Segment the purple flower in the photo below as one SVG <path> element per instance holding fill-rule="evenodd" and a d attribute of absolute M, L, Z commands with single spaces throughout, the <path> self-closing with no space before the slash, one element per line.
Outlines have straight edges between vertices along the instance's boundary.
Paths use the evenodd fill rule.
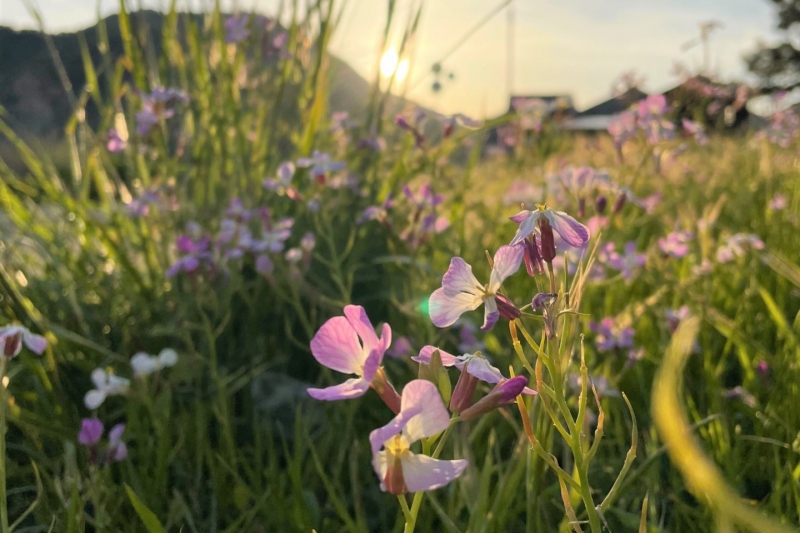
<path fill-rule="evenodd" d="M 449 483 L 461 475 L 468 464 L 465 460 L 441 460 L 413 453 L 410 448 L 413 443 L 424 438 L 429 438 L 447 429 L 450 423 L 450 418 L 436 387 L 430 381 L 417 379 L 408 383 L 403 390 L 400 411 L 394 419 L 387 425 L 371 432 L 370 439 L 373 456 L 373 467 L 381 483 L 381 489 L 392 494 L 402 494 L 436 489 Z"/>
<path fill-rule="evenodd" d="M 688 306 L 684 305 L 677 309 L 667 309 L 665 312 L 665 316 L 667 327 L 672 334 L 677 330 L 679 323 L 690 316 L 690 310 Z"/>
<path fill-rule="evenodd" d="M 425 143 L 425 137 L 417 127 L 412 125 L 406 117 L 402 114 L 397 114 L 395 117 L 395 124 L 400 128 L 411 133 L 414 137 L 416 146 L 419 148 L 423 147 Z"/>
<path fill-rule="evenodd" d="M 485 350 L 486 346 L 474 335 L 479 329 L 471 322 L 466 322 L 466 321 L 460 324 L 459 333 L 459 340 L 458 349 L 463 353 L 472 353 Z"/>
<path fill-rule="evenodd" d="M 161 199 L 157 189 L 151 189 L 143 192 L 139 197 L 134 199 L 129 203 L 125 205 L 125 209 L 129 217 L 136 218 L 149 215 L 150 204 L 151 205 L 159 203 Z"/>
<path fill-rule="evenodd" d="M 402 358 L 413 352 L 413 346 L 410 338 L 406 336 L 402 336 L 395 339 L 391 347 L 387 350 L 386 355 L 395 358 Z"/>
<path fill-rule="evenodd" d="M 617 349 L 629 348 L 634 348 L 634 330 L 630 327 L 622 327 L 618 325 L 612 317 L 606 317 L 600 323 L 590 322 L 589 326 L 591 330 L 597 333 L 596 344 L 599 351 L 611 351 Z"/>
<path fill-rule="evenodd" d="M 47 347 L 47 340 L 43 337 L 33 333 L 26 327 L 19 325 L 8 325 L 0 327 L 0 347 L 2 347 L 2 356 L 10 359 L 16 357 L 21 351 L 23 344 L 36 354 L 41 355 Z"/>
<path fill-rule="evenodd" d="M 624 251 L 624 255 L 617 253 L 614 249 L 613 243 L 611 243 L 611 250 L 608 251 L 608 256 L 606 261 L 609 267 L 621 271 L 623 278 L 627 280 L 631 278 L 635 269 L 646 264 L 646 254 L 637 252 L 635 242 L 631 241 L 625 245 Z"/>
<path fill-rule="evenodd" d="M 405 196 L 412 204 L 416 209 L 421 210 L 435 207 L 443 203 L 444 199 L 441 194 L 435 194 L 432 187 L 428 184 L 424 184 L 419 187 L 416 192 L 412 190 L 410 186 L 407 184 L 402 187 L 402 191 Z"/>
<path fill-rule="evenodd" d="M 386 222 L 388 214 L 388 210 L 394 207 L 395 203 L 392 197 L 391 193 L 389 193 L 383 203 L 378 206 L 371 206 L 365 209 L 356 221 L 357 225 L 372 220 L 377 220 L 381 222 Z"/>
<path fill-rule="evenodd" d="M 292 179 L 295 173 L 295 165 L 291 162 L 287 161 L 280 164 L 276 172 L 277 176 L 276 178 L 268 178 L 263 181 L 263 185 L 267 190 L 274 191 L 282 188 L 286 189 L 290 188 Z"/>
<path fill-rule="evenodd" d="M 188 274 L 195 274 L 202 266 L 207 270 L 213 270 L 215 266 L 210 249 L 211 243 L 210 239 L 199 235 L 199 228 L 194 224 L 190 224 L 188 234 L 182 234 L 178 236 L 176 244 L 177 251 L 181 256 L 166 272 L 167 277 L 173 277 L 179 273 L 184 272 Z"/>
<path fill-rule="evenodd" d="M 787 205 L 787 199 L 781 193 L 776 193 L 770 201 L 769 204 L 769 208 L 773 210 L 783 210 Z"/>
<path fill-rule="evenodd" d="M 234 44 L 244 41 L 249 35 L 248 25 L 250 16 L 247 14 L 239 14 L 241 15 L 231 16 L 225 22 L 225 41 L 229 44 Z"/>
<path fill-rule="evenodd" d="M 546 220 L 555 232 L 559 234 L 566 243 L 574 247 L 582 247 L 588 242 L 590 234 L 588 228 L 564 212 L 554 210 L 544 205 L 537 205 L 537 211 L 524 210 L 509 218 L 520 225 L 510 244 L 512 246 L 519 244 L 525 238 L 537 231 L 536 223 L 541 219 Z"/>
<path fill-rule="evenodd" d="M 391 342 L 391 327 L 387 324 L 383 325 L 380 339 L 376 336 L 375 331 L 362 306 L 349 305 L 344 308 L 345 317 L 339 316 L 329 319 L 317 332 L 310 344 L 313 357 L 322 365 L 345 374 L 352 374 L 356 376 L 341 384 L 323 389 L 309 388 L 307 393 L 315 399 L 329 401 L 353 398 L 363 395 L 369 388 L 378 371 L 383 357 Z"/>
<path fill-rule="evenodd" d="M 775 113 L 771 116 L 769 125 L 761 132 L 759 132 L 759 136 L 766 139 L 770 142 L 786 149 L 797 136 L 800 131 L 800 119 L 792 108 L 788 108 Z"/>
<path fill-rule="evenodd" d="M 494 256 L 494 266 L 491 272 L 489 284 L 485 286 L 479 283 L 472 273 L 472 267 L 459 257 L 452 258 L 449 268 L 443 277 L 442 287 L 433 292 L 429 300 L 429 313 L 433 324 L 439 327 L 449 327 L 465 312 L 477 309 L 481 304 L 485 305 L 484 325 L 480 328 L 485 331 L 491 329 L 502 315 L 509 320 L 519 316 L 519 311 L 505 298 L 497 294 L 504 280 L 518 270 L 524 254 L 522 247 L 516 246 L 501 246 Z"/>
<path fill-rule="evenodd" d="M 107 150 L 112 153 L 117 153 L 122 152 L 126 148 L 127 144 L 127 140 L 119 135 L 116 129 L 110 129 L 108 132 Z"/>
<path fill-rule="evenodd" d="M 113 426 L 109 433 L 109 445 L 106 454 L 106 462 L 118 462 L 124 460 L 128 454 L 128 450 L 126 444 L 121 440 L 126 426 L 120 423 Z"/>
<path fill-rule="evenodd" d="M 104 431 L 103 423 L 97 418 L 86 418 L 81 420 L 81 428 L 78 437 L 78 442 L 85 446 L 95 446 L 100 440 Z"/>
<path fill-rule="evenodd" d="M 693 237 L 692 232 L 682 231 L 674 231 L 669 233 L 666 238 L 659 238 L 658 245 L 663 253 L 674 258 L 683 258 L 688 254 L 689 250 L 688 243 Z"/>
<path fill-rule="evenodd" d="M 171 107 L 180 102 L 185 102 L 189 99 L 188 94 L 181 90 L 177 89 L 165 88 L 157 87 L 150 93 L 141 94 L 142 102 L 142 110 L 136 114 L 136 118 L 137 126 L 136 130 L 139 135 L 146 136 L 160 121 L 168 119 L 174 116 L 174 111 Z"/>
<path fill-rule="evenodd" d="M 329 174 L 345 169 L 346 163 L 334 161 L 329 154 L 314 150 L 311 158 L 301 158 L 296 161 L 296 165 L 301 168 L 310 168 L 310 176 L 320 184 L 324 184 Z"/>

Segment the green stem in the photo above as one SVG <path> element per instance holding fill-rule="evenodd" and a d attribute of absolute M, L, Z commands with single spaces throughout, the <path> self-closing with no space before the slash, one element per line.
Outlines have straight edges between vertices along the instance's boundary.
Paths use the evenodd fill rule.
<path fill-rule="evenodd" d="M 7 360 L 5 356 L 0 356 L 0 530 L 4 533 L 10 533 L 7 502 L 6 471 L 6 410 L 7 406 L 5 381 Z"/>

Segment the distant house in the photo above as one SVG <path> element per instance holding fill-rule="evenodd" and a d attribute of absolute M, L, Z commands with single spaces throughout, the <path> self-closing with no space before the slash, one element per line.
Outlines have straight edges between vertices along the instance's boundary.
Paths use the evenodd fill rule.
<path fill-rule="evenodd" d="M 647 98 L 648 94 L 634 87 L 617 96 L 613 97 L 574 115 L 565 120 L 562 126 L 565 130 L 590 132 L 591 131 L 606 131 L 614 117 L 627 110 L 641 100 Z"/>
<path fill-rule="evenodd" d="M 572 96 L 568 94 L 559 94 L 555 95 L 511 95 L 507 113 L 516 115 L 515 119 L 498 127 L 488 130 L 486 144 L 493 147 L 502 146 L 507 148 L 514 144 L 522 137 L 528 137 L 540 131 L 545 121 L 552 120 L 560 124 L 575 113 Z"/>

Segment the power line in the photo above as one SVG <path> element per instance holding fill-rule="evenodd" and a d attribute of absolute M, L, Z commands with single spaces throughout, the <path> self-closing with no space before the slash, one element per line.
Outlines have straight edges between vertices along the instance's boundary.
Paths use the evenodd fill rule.
<path fill-rule="evenodd" d="M 482 18 L 461 37 L 440 59 L 434 62 L 434 65 L 443 63 L 447 59 L 454 53 L 479 30 L 496 15 L 509 5 L 514 0 L 503 0 L 499 5 L 494 8 Z M 412 92 L 431 74 L 430 70 L 415 81 L 408 92 Z"/>

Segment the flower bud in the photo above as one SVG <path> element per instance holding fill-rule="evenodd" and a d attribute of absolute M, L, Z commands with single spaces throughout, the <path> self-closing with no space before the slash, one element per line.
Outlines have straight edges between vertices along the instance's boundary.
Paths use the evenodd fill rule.
<path fill-rule="evenodd" d="M 539 225 L 541 232 L 541 252 L 542 258 L 546 263 L 551 263 L 556 256 L 556 247 L 555 247 L 553 230 L 546 216 L 539 219 Z"/>
<path fill-rule="evenodd" d="M 627 193 L 623 191 L 617 198 L 614 204 L 613 209 L 613 213 L 618 213 L 624 206 L 626 202 L 627 198 Z"/>
<path fill-rule="evenodd" d="M 467 368 L 468 364 L 463 367 L 458 381 L 453 392 L 450 403 L 450 410 L 454 413 L 459 413 L 469 408 L 472 404 L 472 399 L 478 383 L 478 378 L 467 372 Z"/>
<path fill-rule="evenodd" d="M 370 386 L 380 397 L 393 413 L 399 414 L 401 409 L 401 398 L 392 385 L 388 380 L 383 367 L 379 367 L 375 375 L 370 384 Z"/>
<path fill-rule="evenodd" d="M 479 417 L 498 408 L 513 402 L 526 386 L 528 379 L 524 376 L 516 376 L 516 377 L 500 381 L 487 395 L 470 407 L 461 412 L 459 416 L 462 421 L 468 421 Z"/>
<path fill-rule="evenodd" d="M 607 199 L 603 194 L 597 197 L 595 205 L 596 213 L 601 216 L 605 211 L 607 206 Z"/>
<path fill-rule="evenodd" d="M 22 335 L 20 332 L 8 336 L 3 339 L 3 356 L 8 358 L 12 358 L 19 354 L 21 350 Z"/>
<path fill-rule="evenodd" d="M 536 234 L 533 233 L 523 240 L 524 254 L 524 261 L 528 274 L 532 277 L 539 273 L 544 273 L 544 267 L 539 244 L 537 243 Z"/>
<path fill-rule="evenodd" d="M 511 300 L 500 294 L 496 294 L 495 299 L 499 315 L 506 320 L 512 321 L 519 317 L 521 313 Z"/>
<path fill-rule="evenodd" d="M 553 301 L 558 295 L 555 293 L 538 293 L 533 297 L 531 306 L 533 310 L 539 309 L 543 309 Z"/>

